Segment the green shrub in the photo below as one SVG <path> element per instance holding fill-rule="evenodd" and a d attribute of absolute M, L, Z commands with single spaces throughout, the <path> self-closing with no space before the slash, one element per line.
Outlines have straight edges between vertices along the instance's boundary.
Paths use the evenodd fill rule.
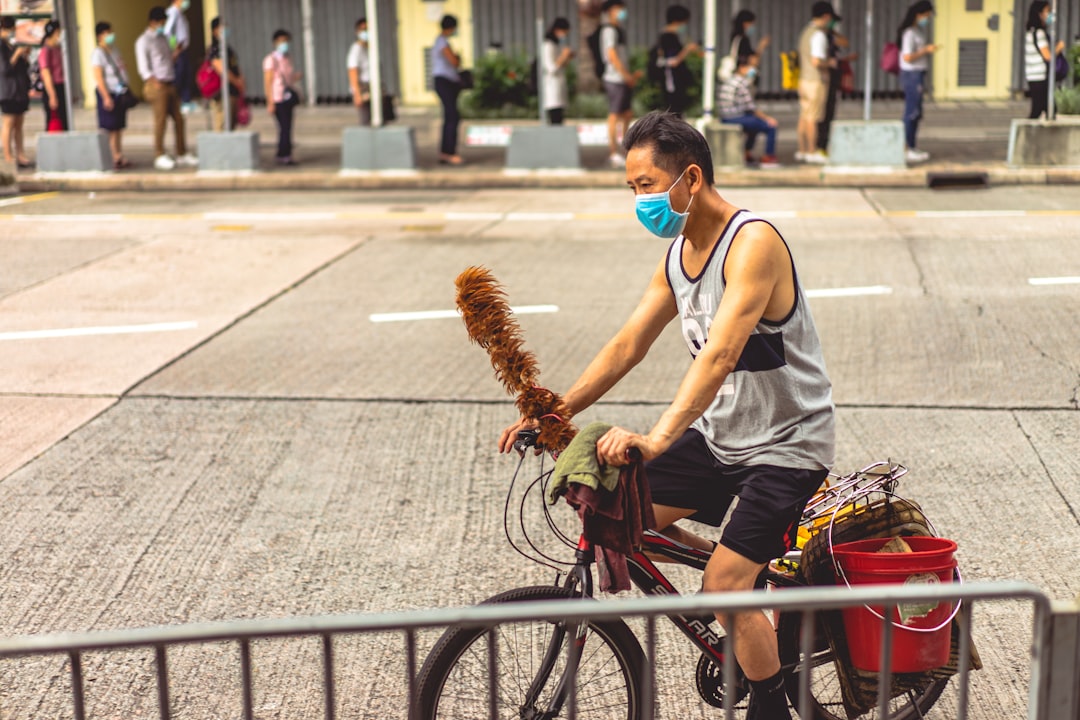
<path fill-rule="evenodd" d="M 1069 88 L 1060 88 L 1055 90 L 1055 106 L 1059 114 L 1070 115 L 1080 115 L 1080 87 L 1073 87 Z"/>
<path fill-rule="evenodd" d="M 522 52 L 515 53 L 491 52 L 477 59 L 472 71 L 474 78 L 474 88 L 463 92 L 459 99 L 459 109 L 464 117 L 472 119 L 526 119 L 538 117 L 538 98 L 530 86 L 530 78 L 532 59 Z M 567 65 L 567 78 L 570 106 L 574 106 L 576 79 L 575 62 Z"/>

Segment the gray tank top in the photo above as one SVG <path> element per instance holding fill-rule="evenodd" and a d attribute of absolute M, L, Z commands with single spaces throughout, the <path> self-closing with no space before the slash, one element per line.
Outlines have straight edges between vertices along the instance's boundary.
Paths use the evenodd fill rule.
<path fill-rule="evenodd" d="M 795 275 L 796 301 L 790 315 L 781 322 L 760 321 L 749 338 L 734 371 L 726 379 L 712 404 L 692 426 L 703 434 L 712 452 L 723 463 L 733 465 L 772 465 L 803 469 L 831 468 L 835 449 L 834 405 L 818 336 L 802 286 Z M 723 269 L 733 237 L 749 222 L 767 222 L 748 211 L 739 211 L 729 222 L 698 277 L 690 278 L 682 265 L 683 236 L 678 237 L 669 248 L 666 266 L 667 280 L 675 296 L 683 336 L 694 358 L 704 345 L 725 289 Z"/>

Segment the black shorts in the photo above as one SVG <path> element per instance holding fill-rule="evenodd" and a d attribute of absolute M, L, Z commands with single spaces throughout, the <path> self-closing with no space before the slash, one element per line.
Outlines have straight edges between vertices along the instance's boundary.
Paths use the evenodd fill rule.
<path fill-rule="evenodd" d="M 0 113 L 7 115 L 18 115 L 25 114 L 29 108 L 29 100 L 8 100 L 0 101 Z"/>
<path fill-rule="evenodd" d="M 609 114 L 617 115 L 625 113 L 632 109 L 633 88 L 628 85 L 621 83 L 614 83 L 606 81 L 603 83 L 608 102 L 608 106 Z"/>
<path fill-rule="evenodd" d="M 764 563 L 781 556 L 794 547 L 799 519 L 809 498 L 819 489 L 827 474 L 827 469 L 812 470 L 787 468 L 770 465 L 729 466 L 716 459 L 700 432 L 691 428 L 661 456 L 646 464 L 646 472 L 654 504 L 694 510 L 689 519 L 720 527 L 734 498 L 739 500 L 719 543 L 756 563 Z"/>

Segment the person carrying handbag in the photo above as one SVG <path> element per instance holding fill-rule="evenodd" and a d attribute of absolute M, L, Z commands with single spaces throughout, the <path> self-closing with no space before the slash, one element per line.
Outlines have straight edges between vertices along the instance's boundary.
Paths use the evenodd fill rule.
<path fill-rule="evenodd" d="M 111 24 L 105 21 L 97 23 L 95 30 L 97 44 L 91 55 L 91 64 L 93 71 L 97 104 L 97 116 L 99 128 L 107 132 L 114 165 L 117 170 L 131 167 L 131 163 L 124 155 L 122 149 L 122 133 L 126 126 L 127 111 L 134 103 L 134 96 L 128 86 L 129 80 L 122 58 L 115 48 L 116 36 L 112 29 Z"/>
<path fill-rule="evenodd" d="M 289 54 L 291 35 L 287 30 L 279 29 L 273 35 L 274 50 L 264 58 L 263 64 L 264 82 L 268 112 L 275 117 L 279 131 L 276 161 L 279 165 L 292 166 L 297 164 L 292 155 L 293 116 L 295 107 L 300 103 L 300 95 L 294 84 L 300 80 L 300 74 L 295 71 Z"/>

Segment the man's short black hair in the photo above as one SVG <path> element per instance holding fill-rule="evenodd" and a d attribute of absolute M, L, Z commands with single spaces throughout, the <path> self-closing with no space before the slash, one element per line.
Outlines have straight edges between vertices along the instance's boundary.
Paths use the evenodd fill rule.
<path fill-rule="evenodd" d="M 210 26 L 212 32 L 220 27 L 221 23 L 221 19 L 218 15 L 218 17 L 214 17 L 211 21 Z"/>
<path fill-rule="evenodd" d="M 711 188 L 714 184 L 714 168 L 710 149 L 703 135 L 677 115 L 666 111 L 653 111 L 638 119 L 627 131 L 623 142 L 624 150 L 628 153 L 636 147 L 652 147 L 652 163 L 673 176 L 679 176 L 690 164 L 696 164 L 701 168 L 706 185 Z"/>
<path fill-rule="evenodd" d="M 601 12 L 605 13 L 609 12 L 612 8 L 619 7 L 626 7 L 626 0 L 605 0 L 601 8 Z"/>
<path fill-rule="evenodd" d="M 16 22 L 13 16 L 6 15 L 1 17 L 0 18 L 0 29 L 9 30 L 15 28 Z"/>
<path fill-rule="evenodd" d="M 367 24 L 367 18 L 365 17 L 360 17 L 357 21 L 354 27 L 358 28 L 363 25 L 366 26 Z"/>
<path fill-rule="evenodd" d="M 690 11 L 685 5 L 676 4 L 668 7 L 666 11 L 666 22 L 669 24 L 677 22 L 685 22 L 689 21 L 691 15 Z"/>
<path fill-rule="evenodd" d="M 291 39 L 291 33 L 284 29 L 279 29 L 274 32 L 272 39 L 274 42 L 281 38 Z"/>
<path fill-rule="evenodd" d="M 455 29 L 458 25 L 458 21 L 455 16 L 448 14 L 443 16 L 440 22 L 440 26 L 442 30 L 446 30 Z"/>
<path fill-rule="evenodd" d="M 161 6 L 155 6 L 150 9 L 148 17 L 149 21 L 153 22 L 160 21 L 166 21 L 167 15 L 165 8 Z"/>
<path fill-rule="evenodd" d="M 112 27 L 110 23 L 105 21 L 101 21 L 96 24 L 95 29 L 95 36 L 99 36 L 110 31 Z"/>

